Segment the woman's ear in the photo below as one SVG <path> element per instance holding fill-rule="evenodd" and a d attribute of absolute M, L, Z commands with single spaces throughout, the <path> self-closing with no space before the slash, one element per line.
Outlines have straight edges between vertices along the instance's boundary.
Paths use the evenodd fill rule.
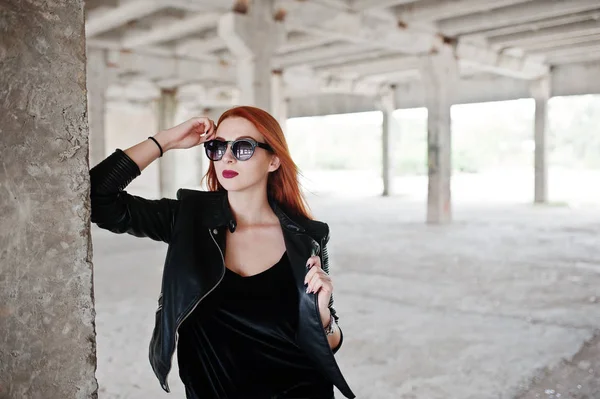
<path fill-rule="evenodd" d="M 273 172 L 277 170 L 280 166 L 280 160 L 278 156 L 273 155 L 270 162 L 268 171 L 271 172 Z"/>

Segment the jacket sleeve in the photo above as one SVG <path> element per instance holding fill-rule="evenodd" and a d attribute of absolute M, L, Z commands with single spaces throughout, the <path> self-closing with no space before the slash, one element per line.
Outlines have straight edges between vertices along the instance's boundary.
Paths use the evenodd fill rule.
<path fill-rule="evenodd" d="M 329 228 L 327 228 L 327 232 L 326 236 L 322 239 L 321 246 L 321 260 L 323 270 L 328 274 L 330 274 L 330 262 L 328 249 L 327 244 L 329 240 Z M 336 312 L 334 305 L 334 294 L 332 293 L 329 304 L 329 309 L 340 331 L 341 336 L 339 344 L 334 348 L 332 350 L 334 354 L 339 350 L 343 342 L 343 333 L 339 325 L 339 317 Z"/>
<path fill-rule="evenodd" d="M 119 234 L 126 233 L 139 237 L 148 237 L 154 240 L 168 242 L 169 243 L 179 205 L 177 200 L 164 198 L 159 200 L 150 200 L 128 194 L 124 189 L 129 183 L 141 173 L 137 164 L 121 150 L 117 149 L 114 153 L 90 170 L 91 192 L 91 221 L 100 227 Z"/>

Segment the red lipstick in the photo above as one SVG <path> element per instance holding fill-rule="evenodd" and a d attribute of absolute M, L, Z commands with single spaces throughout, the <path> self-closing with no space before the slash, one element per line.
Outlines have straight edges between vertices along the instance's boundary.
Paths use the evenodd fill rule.
<path fill-rule="evenodd" d="M 232 178 L 238 175 L 238 173 L 234 171 L 230 170 L 225 170 L 222 172 L 222 176 L 225 178 Z"/>

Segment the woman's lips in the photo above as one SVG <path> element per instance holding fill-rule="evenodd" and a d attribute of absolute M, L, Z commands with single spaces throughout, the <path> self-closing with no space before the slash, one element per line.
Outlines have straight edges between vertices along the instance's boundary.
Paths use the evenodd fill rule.
<path fill-rule="evenodd" d="M 238 173 L 234 171 L 230 170 L 224 170 L 222 173 L 223 177 L 226 178 L 232 178 L 238 175 Z"/>

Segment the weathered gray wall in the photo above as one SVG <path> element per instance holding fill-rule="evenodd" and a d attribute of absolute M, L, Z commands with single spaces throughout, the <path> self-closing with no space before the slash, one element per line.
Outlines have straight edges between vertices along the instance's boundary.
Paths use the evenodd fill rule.
<path fill-rule="evenodd" d="M 88 132 L 86 110 L 85 48 L 83 0 L 2 0 L 0 4 L 0 398 L 20 399 L 27 398 L 61 399 L 97 397 L 94 313 L 89 216 Z"/>

